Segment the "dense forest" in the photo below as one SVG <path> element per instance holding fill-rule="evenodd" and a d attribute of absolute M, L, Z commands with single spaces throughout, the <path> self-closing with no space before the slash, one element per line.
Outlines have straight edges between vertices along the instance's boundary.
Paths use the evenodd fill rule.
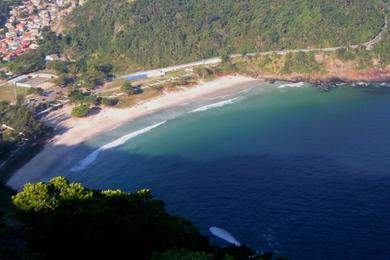
<path fill-rule="evenodd" d="M 137 259 L 160 259 L 234 260 L 249 259 L 268 260 L 273 259 L 272 254 L 258 255 L 252 249 L 245 247 L 225 247 L 211 246 L 208 241 L 191 222 L 181 217 L 171 215 L 166 212 L 164 202 L 153 198 L 149 190 L 142 190 L 132 193 L 126 193 L 119 190 L 110 190 L 100 191 L 88 189 L 77 183 L 70 183 L 62 177 L 57 177 L 46 183 L 26 184 L 23 190 L 11 197 L 13 192 L 0 186 L 0 253 L 1 259 L 76 259 L 82 258 L 91 259 L 114 259 L 118 258 Z"/>
<path fill-rule="evenodd" d="M 191 1 L 169 0 L 162 1 L 144 0 L 131 1 L 123 0 L 104 1 L 100 0 L 89 0 L 83 7 L 78 9 L 69 17 L 65 27 L 65 48 L 69 56 L 89 59 L 101 64 L 110 61 L 115 64 L 116 72 L 143 67 L 155 67 L 186 62 L 227 53 L 239 53 L 314 46 L 318 47 L 354 44 L 367 41 L 378 31 L 385 20 L 381 9 L 382 1 L 351 0 L 337 0 L 329 2 L 320 0 L 268 1 L 248 0 L 244 1 L 228 0 L 201 0 Z"/>

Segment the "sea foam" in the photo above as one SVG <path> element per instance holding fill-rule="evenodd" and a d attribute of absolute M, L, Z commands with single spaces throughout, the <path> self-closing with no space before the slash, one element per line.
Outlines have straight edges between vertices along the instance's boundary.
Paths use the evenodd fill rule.
<path fill-rule="evenodd" d="M 192 110 L 191 112 L 195 113 L 197 112 L 201 112 L 209 110 L 215 108 L 223 107 L 223 106 L 235 103 L 235 101 L 239 98 L 235 98 L 227 100 L 226 100 L 215 103 L 209 105 L 203 106 L 199 108 Z"/>
<path fill-rule="evenodd" d="M 210 227 L 209 230 L 213 235 L 219 238 L 228 242 L 229 243 L 237 246 L 241 246 L 240 242 L 235 238 L 234 238 L 232 234 L 231 234 L 227 231 L 221 228 L 217 227 Z"/>
<path fill-rule="evenodd" d="M 94 151 L 85 158 L 82 160 L 75 166 L 70 169 L 71 172 L 77 172 L 82 171 L 86 169 L 97 159 L 98 155 L 102 152 L 119 146 L 124 144 L 131 139 L 132 139 L 140 135 L 150 131 L 155 128 L 160 126 L 166 123 L 168 121 L 164 121 L 157 124 L 149 126 L 140 130 L 133 132 L 132 132 L 117 139 L 112 142 L 102 146 Z"/>
<path fill-rule="evenodd" d="M 304 82 L 299 82 L 297 83 L 293 83 L 285 84 L 278 86 L 279 89 L 286 88 L 298 87 L 302 87 L 306 86 L 306 83 Z"/>

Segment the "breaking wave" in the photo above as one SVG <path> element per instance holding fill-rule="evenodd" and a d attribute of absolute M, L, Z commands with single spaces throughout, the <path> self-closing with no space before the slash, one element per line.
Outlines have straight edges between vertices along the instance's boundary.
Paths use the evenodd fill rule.
<path fill-rule="evenodd" d="M 304 82 L 297 82 L 299 83 L 294 83 L 284 84 L 277 87 L 280 89 L 285 88 L 298 87 L 302 87 L 306 86 L 306 83 Z"/>
<path fill-rule="evenodd" d="M 88 168 L 97 158 L 100 153 L 107 150 L 117 147 L 126 143 L 127 141 L 147 132 L 166 123 L 168 121 L 164 121 L 157 124 L 150 126 L 134 132 L 132 132 L 119 138 L 114 141 L 103 146 L 102 146 L 94 151 L 81 161 L 75 166 L 70 169 L 71 172 L 77 172 L 82 171 Z"/>
<path fill-rule="evenodd" d="M 226 100 L 215 103 L 198 108 L 191 111 L 193 113 L 206 111 L 211 109 L 216 108 L 223 107 L 223 106 L 235 103 L 235 101 L 239 98 L 235 98 L 227 100 Z"/>

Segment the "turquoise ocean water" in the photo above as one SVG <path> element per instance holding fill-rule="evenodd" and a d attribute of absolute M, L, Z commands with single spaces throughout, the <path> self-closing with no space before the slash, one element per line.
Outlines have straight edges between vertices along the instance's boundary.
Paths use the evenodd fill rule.
<path fill-rule="evenodd" d="M 390 88 L 383 85 L 355 86 L 345 85 L 328 92 L 307 84 L 294 84 L 279 83 L 254 86 L 235 93 L 221 93 L 217 96 L 205 98 L 143 118 L 95 138 L 86 144 L 73 150 L 49 175 L 65 175 L 73 181 L 79 181 L 90 187 L 103 189 L 118 188 L 128 191 L 144 188 L 150 188 L 155 196 L 164 200 L 169 211 L 190 218 L 207 236 L 209 226 L 218 226 L 227 229 L 241 242 L 259 250 L 272 250 L 291 259 L 389 259 L 390 253 Z M 214 239 L 215 243 L 224 243 Z"/>

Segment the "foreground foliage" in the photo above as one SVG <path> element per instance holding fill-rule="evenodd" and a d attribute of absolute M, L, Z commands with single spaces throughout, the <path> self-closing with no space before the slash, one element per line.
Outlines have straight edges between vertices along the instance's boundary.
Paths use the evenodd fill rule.
<path fill-rule="evenodd" d="M 27 184 L 23 191 L 13 197 L 13 201 L 16 207 L 22 211 L 22 215 L 29 227 L 27 249 L 28 253 L 51 259 L 58 258 L 58 252 L 62 252 L 62 257 L 70 257 L 76 252 L 80 255 L 94 255 L 98 256 L 109 255 L 130 255 L 137 259 L 148 259 L 152 251 L 164 251 L 176 246 L 191 249 L 200 249 L 208 243 L 193 225 L 185 219 L 167 214 L 162 201 L 154 200 L 148 190 L 144 190 L 134 193 L 125 193 L 118 190 L 114 191 L 91 191 L 78 184 L 70 184 L 63 178 L 56 178 L 47 183 Z"/>
<path fill-rule="evenodd" d="M 126 193 L 119 190 L 110 190 L 100 191 L 88 189 L 77 183 L 69 183 L 64 177 L 57 177 L 47 183 L 26 184 L 23 190 L 12 197 L 15 214 L 14 221 L 21 221 L 24 232 L 16 231 L 10 232 L 6 225 L 1 225 L 3 219 L 0 214 L 0 231 L 7 231 L 0 234 L 0 242 L 19 235 L 14 252 L 0 246 L 0 254 L 6 259 L 10 258 L 45 259 L 71 259 L 84 257 L 88 259 L 96 257 L 112 259 L 117 257 L 133 259 L 231 259 L 259 259 L 268 260 L 273 259 L 271 254 L 260 256 L 247 247 L 230 247 L 224 248 L 210 246 L 206 237 L 202 236 L 194 225 L 186 219 L 168 214 L 162 201 L 154 199 L 149 190 L 143 190 L 133 193 Z M 0 205 L 6 198 L 0 197 Z M 7 201 L 7 207 L 11 208 L 11 204 Z M 0 196 L 2 190 L 0 184 Z"/>

